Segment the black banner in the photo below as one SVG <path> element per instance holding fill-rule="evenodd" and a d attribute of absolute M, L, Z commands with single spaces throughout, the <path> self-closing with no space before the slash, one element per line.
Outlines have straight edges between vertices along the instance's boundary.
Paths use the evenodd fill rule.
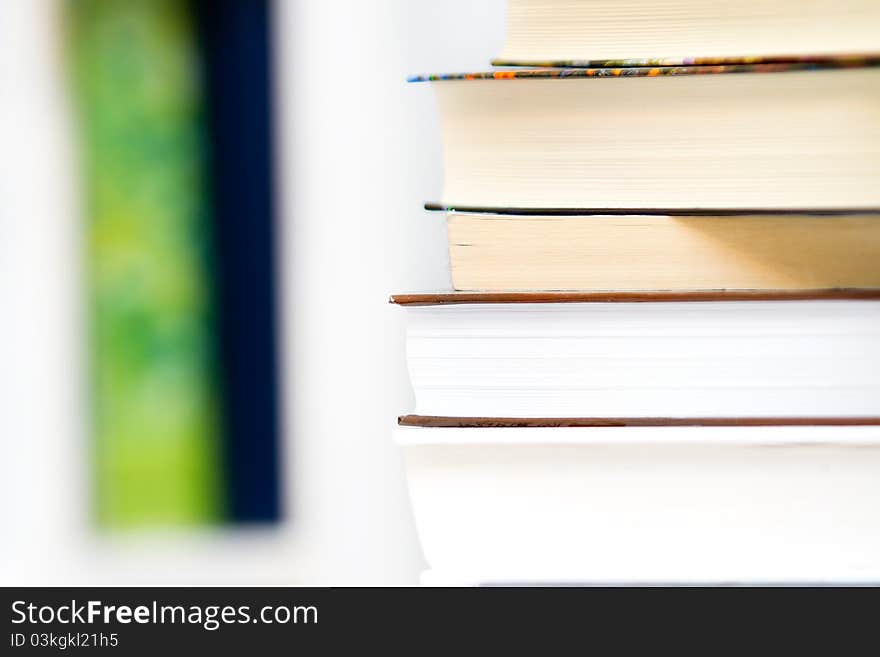
<path fill-rule="evenodd" d="M 776 634 L 789 647 L 794 638 L 809 636 L 815 647 L 823 643 L 819 632 L 830 632 L 845 608 L 845 632 L 831 635 L 829 646 L 837 649 L 859 639 L 859 632 L 873 634 L 873 590 L 852 591 L 795 589 L 677 590 L 629 588 L 387 588 L 11 588 L 3 589 L 4 632 L 0 654 L 65 652 L 134 655 L 182 654 L 188 650 L 230 652 L 263 649 L 289 653 L 307 649 L 321 655 L 405 647 L 416 653 L 443 648 L 457 654 L 482 643 L 496 651 L 506 645 L 545 654 L 553 648 L 586 648 L 610 641 L 619 649 L 646 644 L 655 648 L 693 643 L 704 645 L 753 645 L 758 636 L 763 647 Z"/>

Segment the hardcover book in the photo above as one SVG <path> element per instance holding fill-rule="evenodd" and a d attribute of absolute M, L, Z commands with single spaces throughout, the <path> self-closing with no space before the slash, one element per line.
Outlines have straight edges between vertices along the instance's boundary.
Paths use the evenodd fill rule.
<path fill-rule="evenodd" d="M 560 418 L 811 418 L 880 417 L 880 291 L 656 293 L 464 293 L 396 295 L 391 300 L 407 309 L 407 362 L 416 399 L 413 415 L 454 418 L 542 418 L 541 424 L 560 424 Z"/>
<path fill-rule="evenodd" d="M 494 64 L 582 66 L 742 62 L 759 60 L 790 61 L 850 53 L 875 52 L 880 48 L 880 4 L 872 0 L 741 0 L 734 2 L 718 0 L 508 0 L 505 43 Z"/>
<path fill-rule="evenodd" d="M 545 69 L 422 77 L 415 80 L 431 80 L 439 102 L 444 156 L 444 189 L 439 204 L 459 210 L 521 208 L 601 210 L 606 209 L 690 209 L 712 214 L 716 209 L 859 210 L 880 208 L 880 67 L 880 59 L 809 64 L 613 69 Z"/>
<path fill-rule="evenodd" d="M 452 283 L 455 290 L 590 290 L 787 289 L 880 288 L 880 214 L 804 214 L 800 213 L 707 215 L 631 214 L 502 213 L 446 212 Z"/>

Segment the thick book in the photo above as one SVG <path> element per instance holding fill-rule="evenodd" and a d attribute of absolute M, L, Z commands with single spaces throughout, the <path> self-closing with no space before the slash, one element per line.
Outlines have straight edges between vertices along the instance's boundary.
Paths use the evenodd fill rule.
<path fill-rule="evenodd" d="M 458 429 L 398 428 L 394 435 L 404 454 L 416 524 L 427 563 L 434 570 L 477 581 L 598 582 L 667 581 L 880 582 L 880 426 L 777 426 L 771 427 L 481 428 Z"/>
<path fill-rule="evenodd" d="M 670 293 L 460 293 L 397 295 L 391 300 L 407 308 L 407 362 L 416 401 L 413 416 L 436 418 L 431 423 L 411 419 L 403 423 L 488 426 L 529 424 L 515 419 L 538 418 L 541 424 L 595 424 L 598 419 L 640 418 L 640 424 L 663 424 L 676 417 L 685 424 L 745 422 L 774 425 L 781 418 L 812 418 L 814 422 L 873 422 L 880 414 L 880 290 Z M 479 418 L 467 423 L 443 418 Z"/>
<path fill-rule="evenodd" d="M 628 215 L 595 215 L 447 212 L 447 223 L 452 282 L 456 290 L 506 290 L 799 289 L 880 287 L 880 214 L 755 214 L 723 216 L 646 214 Z"/>
<path fill-rule="evenodd" d="M 877 51 L 880 47 L 880 4 L 872 0 L 809 0 L 742 0 L 735 2 L 720 0 L 540 0 L 507 0 L 506 39 L 502 50 L 493 62 L 498 65 L 545 65 L 584 66 L 609 64 L 654 63 L 658 64 L 745 61 L 761 58 L 783 61 L 816 58 L 826 55 Z"/>
<path fill-rule="evenodd" d="M 880 58 L 805 64 L 592 69 L 543 69 L 418 77 L 412 81 L 431 80 L 439 103 L 444 155 L 444 188 L 438 204 L 458 210 L 527 208 L 601 210 L 605 209 L 776 210 L 860 210 L 880 208 Z"/>

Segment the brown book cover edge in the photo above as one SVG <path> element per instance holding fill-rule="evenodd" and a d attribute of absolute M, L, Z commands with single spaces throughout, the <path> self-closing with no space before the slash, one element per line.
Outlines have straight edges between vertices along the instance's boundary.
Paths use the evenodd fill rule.
<path fill-rule="evenodd" d="M 572 428 L 577 427 L 650 427 L 731 426 L 735 427 L 784 426 L 875 426 L 880 425 L 880 417 L 735 417 L 686 418 L 668 417 L 640 417 L 628 418 L 624 417 L 537 418 L 488 417 L 465 417 L 404 415 L 398 417 L 398 426 L 441 428 L 513 428 L 546 427 Z"/>
<path fill-rule="evenodd" d="M 667 302 L 746 301 L 842 300 L 880 300 L 880 289 L 873 288 L 855 289 L 792 290 L 710 290 L 688 291 L 618 291 L 584 292 L 563 291 L 499 292 L 484 291 L 474 292 L 422 292 L 395 294 L 390 296 L 389 302 L 401 306 L 417 306 L 463 304 L 534 303 L 570 303 Z"/>
<path fill-rule="evenodd" d="M 611 216 L 626 216 L 715 217 L 770 216 L 813 217 L 868 215 L 880 215 L 880 208 L 873 207 L 831 208 L 773 208 L 769 209 L 755 208 L 582 208 L 566 207 L 498 207 L 461 205 L 433 202 L 426 202 L 422 207 L 428 212 L 440 212 L 450 214 L 476 214 L 506 216 L 570 216 L 574 217 Z"/>

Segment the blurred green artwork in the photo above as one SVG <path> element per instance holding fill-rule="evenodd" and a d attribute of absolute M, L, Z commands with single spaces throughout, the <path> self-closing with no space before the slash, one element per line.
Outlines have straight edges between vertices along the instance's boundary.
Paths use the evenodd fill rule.
<path fill-rule="evenodd" d="M 175 0 L 68 0 L 66 13 L 85 200 L 92 420 L 97 520 L 105 528 L 207 524 L 222 518 L 221 444 L 218 408 L 219 397 L 211 271 L 211 236 L 207 205 L 203 113 L 196 32 L 186 2 Z"/>

